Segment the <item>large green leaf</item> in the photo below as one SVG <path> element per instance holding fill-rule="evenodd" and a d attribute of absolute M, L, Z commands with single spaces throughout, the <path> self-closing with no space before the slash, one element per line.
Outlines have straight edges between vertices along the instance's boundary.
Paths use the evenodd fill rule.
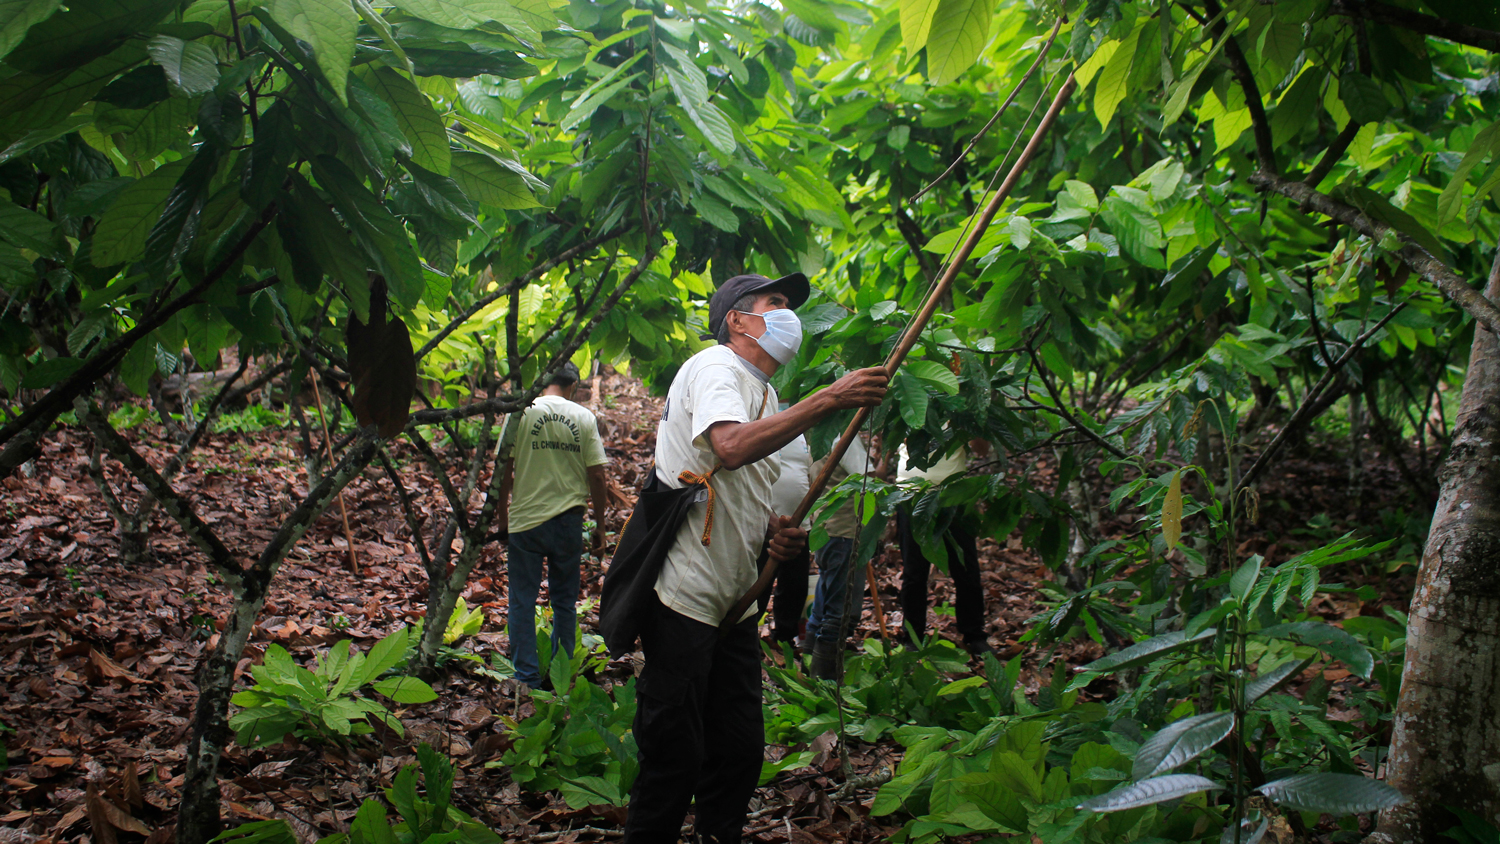
<path fill-rule="evenodd" d="M 521 2 L 513 4 L 504 0 L 473 0 L 469 2 L 457 2 L 453 0 L 396 0 L 395 5 L 403 11 L 428 21 L 456 29 L 476 28 L 491 21 L 503 24 L 525 37 L 534 37 L 539 33 L 555 28 L 557 23 L 556 17 L 545 3 Z"/>
<path fill-rule="evenodd" d="M 1300 661 L 1292 659 L 1264 672 L 1245 685 L 1245 701 L 1247 706 L 1264 696 L 1303 671 L 1312 664 L 1314 657 L 1310 657 Z"/>
<path fill-rule="evenodd" d="M 167 35 L 158 35 L 151 38 L 147 45 L 147 49 L 154 62 L 162 67 L 171 85 L 184 95 L 191 96 L 207 93 L 213 89 L 219 78 L 219 70 L 214 52 L 207 44 L 197 41 L 187 41 Z"/>
<path fill-rule="evenodd" d="M 734 152 L 737 145 L 729 121 L 721 110 L 710 101 L 704 73 L 686 53 L 666 43 L 660 45 L 673 61 L 663 64 L 670 85 L 680 105 L 693 123 L 704 135 L 712 146 L 727 155 Z"/>
<path fill-rule="evenodd" d="M 429 98 L 406 76 L 388 67 L 383 67 L 361 74 L 361 79 L 391 107 L 400 130 L 411 146 L 411 159 L 420 166 L 439 175 L 450 175 L 451 153 L 447 133 Z"/>
<path fill-rule="evenodd" d="M 900 23 L 902 42 L 909 54 L 914 54 L 926 46 L 933 21 L 941 0 L 900 0 Z"/>
<path fill-rule="evenodd" d="M 922 381 L 904 370 L 896 372 L 892 391 L 899 404 L 900 412 L 903 419 L 911 428 L 918 429 L 924 427 L 930 400 Z"/>
<path fill-rule="evenodd" d="M 1143 744 L 1139 750 L 1133 763 L 1132 776 L 1138 780 L 1163 774 L 1192 760 L 1221 741 L 1234 729 L 1234 716 L 1232 712 L 1215 712 L 1183 719 L 1166 726 Z"/>
<path fill-rule="evenodd" d="M 1390 103 L 1386 99 L 1379 82 L 1357 71 L 1351 71 L 1343 74 L 1339 79 L 1339 89 L 1340 97 L 1352 119 L 1361 123 L 1373 123 L 1382 120 L 1391 107 Z"/>
<path fill-rule="evenodd" d="M 935 85 L 944 85 L 952 81 L 971 67 L 978 58 L 988 40 L 993 16 L 992 0 L 940 0 L 932 17 L 926 41 L 928 76 Z"/>
<path fill-rule="evenodd" d="M 482 154 L 469 152 L 456 152 L 453 156 L 450 175 L 469 198 L 476 203 L 503 209 L 523 209 L 541 206 L 533 195 L 525 178 L 514 169 L 509 168 Z"/>
<path fill-rule="evenodd" d="M 353 53 L 359 18 L 349 0 L 270 0 L 268 10 L 273 19 L 293 35 L 311 47 L 320 71 L 340 101 L 347 104 L 346 79 Z"/>
<path fill-rule="evenodd" d="M 1128 84 L 1137 51 L 1140 33 L 1146 21 L 1142 20 L 1121 43 L 1101 69 L 1095 89 L 1094 112 L 1102 127 L 1107 128 L 1118 106 L 1127 93 Z"/>
<path fill-rule="evenodd" d="M 147 237 L 158 220 L 177 181 L 187 166 L 187 160 L 180 160 L 163 166 L 152 173 L 125 188 L 101 218 L 92 240 L 92 260 L 96 266 L 109 267 L 137 259 L 144 253 Z"/>
<path fill-rule="evenodd" d="M 1150 267 L 1165 268 L 1165 260 L 1158 251 L 1165 243 L 1162 226 L 1151 213 L 1119 196 L 1112 195 L 1105 199 L 1100 212 L 1123 248 L 1140 262 Z"/>
<path fill-rule="evenodd" d="M 960 386 L 957 378 L 948 367 L 934 361 L 924 360 L 910 362 L 906 366 L 906 370 L 918 378 L 928 382 L 949 395 L 957 395 Z"/>
<path fill-rule="evenodd" d="M 415 677 L 394 677 L 376 681 L 373 685 L 376 691 L 402 704 L 416 704 L 429 702 L 438 698 L 435 691 L 425 682 Z"/>
<path fill-rule="evenodd" d="M 25 37 L 6 58 L 6 62 L 14 68 L 27 73 L 41 74 L 81 67 L 112 51 L 131 36 L 155 24 L 179 4 L 179 0 L 78 0 L 67 4 L 67 9 L 31 26 Z M 11 9 L 0 7 L 0 19 Z"/>
<path fill-rule="evenodd" d="M 0 0 L 0 58 L 4 58 L 23 40 L 28 30 L 34 25 L 50 16 L 61 4 L 61 0 Z"/>
<path fill-rule="evenodd" d="M 1343 662 L 1358 676 L 1368 679 L 1374 667 L 1373 658 L 1367 648 L 1350 634 L 1339 628 L 1320 621 L 1303 621 L 1270 626 L 1257 631 L 1256 635 L 1278 638 L 1294 638 L 1302 643 L 1319 649 Z"/>
<path fill-rule="evenodd" d="M 425 289 L 420 263 L 402 224 L 341 160 L 327 155 L 314 159 L 313 168 L 320 186 L 327 190 L 344 221 L 387 282 L 396 300 L 409 308 L 416 306 Z"/>
<path fill-rule="evenodd" d="M 1076 809 L 1087 812 L 1115 812 L 1159 803 L 1207 790 L 1224 788 L 1219 784 L 1200 776 L 1187 774 L 1172 774 L 1138 782 L 1089 799 L 1077 804 Z"/>
<path fill-rule="evenodd" d="M 1487 157 L 1494 155 L 1500 160 L 1500 123 L 1494 123 L 1479 132 L 1474 138 L 1452 177 L 1440 196 L 1437 205 L 1439 230 L 1456 217 L 1460 209 L 1464 186 L 1472 170 Z"/>
<path fill-rule="evenodd" d="M 54 227 L 52 222 L 40 214 L 10 202 L 0 202 L 0 240 L 5 240 L 20 248 L 28 249 L 44 255 L 50 255 L 54 253 L 52 242 Z"/>
<path fill-rule="evenodd" d="M 368 319 L 369 292 L 368 259 L 350 240 L 347 228 L 339 222 L 324 201 L 300 175 L 295 175 L 291 193 L 283 200 L 282 212 L 278 217 L 277 230 L 298 281 L 306 289 L 315 290 L 323 272 L 331 276 L 350 299 L 355 313 L 362 319 Z"/>
<path fill-rule="evenodd" d="M 1293 776 L 1268 783 L 1256 789 L 1277 804 L 1299 811 L 1342 815 L 1377 811 L 1405 802 L 1406 798 L 1399 790 L 1383 782 L 1358 775 L 1329 773 L 1307 773 Z"/>
<path fill-rule="evenodd" d="M 144 51 L 129 45 L 74 71 L 61 71 L 47 75 L 17 74 L 0 81 L 0 130 L 0 142 L 10 147 L 12 141 L 23 138 L 33 131 L 46 131 L 66 120 L 78 107 L 91 98 L 112 79 L 146 58 Z"/>
<path fill-rule="evenodd" d="M 83 365 L 84 361 L 76 358 L 66 357 L 59 357 L 42 361 L 29 370 L 19 385 L 25 389 L 45 389 L 68 378 Z"/>
<path fill-rule="evenodd" d="M 1188 638 L 1183 631 L 1174 631 L 1147 639 L 1083 666 L 1079 671 L 1088 672 L 1109 672 L 1131 667 L 1147 662 L 1160 655 L 1171 652 L 1191 644 L 1212 638 L 1218 631 L 1214 628 L 1208 628 Z"/>

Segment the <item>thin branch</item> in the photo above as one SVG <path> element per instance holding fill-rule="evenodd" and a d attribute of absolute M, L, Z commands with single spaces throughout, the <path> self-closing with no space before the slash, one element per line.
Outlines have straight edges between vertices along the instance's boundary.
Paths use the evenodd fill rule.
<path fill-rule="evenodd" d="M 447 475 L 446 470 L 426 440 L 417 428 L 409 426 L 406 432 L 413 443 L 426 460 L 441 486 L 454 516 L 466 535 L 469 529 L 469 523 L 466 503 L 460 496 Z"/>
<path fill-rule="evenodd" d="M 416 352 L 415 357 L 419 362 L 439 344 L 475 314 L 502 297 L 506 296 L 555 267 L 626 233 L 630 227 L 622 226 L 604 234 L 589 239 L 536 266 L 499 289 L 477 300 L 440 330 Z"/>
<path fill-rule="evenodd" d="M 1224 52 L 1231 66 L 1232 73 L 1244 91 L 1248 111 L 1251 119 L 1259 166 L 1265 172 L 1276 173 L 1275 150 L 1269 123 L 1265 113 L 1261 95 L 1250 66 L 1235 37 L 1227 31 L 1221 15 L 1222 9 L 1218 0 L 1205 0 L 1205 9 L 1217 19 L 1213 26 L 1215 35 L 1224 41 Z"/>
<path fill-rule="evenodd" d="M 934 188 L 959 167 L 977 144 L 1000 119 L 1016 99 L 1021 89 L 1034 75 L 1043 63 L 1065 19 L 1065 15 L 1059 14 L 1050 34 L 1030 67 L 1014 87 L 1005 101 L 992 117 L 974 136 L 962 152 L 949 166 L 946 170 L 906 201 L 915 203 Z M 900 211 L 899 205 L 897 209 L 899 215 Z"/>
<path fill-rule="evenodd" d="M 1327 176 L 1342 157 L 1357 134 L 1362 124 L 1351 119 L 1335 139 L 1324 152 L 1322 156 L 1303 181 L 1308 187 L 1316 188 Z"/>
<path fill-rule="evenodd" d="M 1269 465 L 1272 459 L 1282 447 L 1291 433 L 1315 416 L 1313 410 L 1323 392 L 1352 356 L 1406 306 L 1406 301 L 1394 306 L 1387 315 L 1353 341 L 1339 358 L 1332 364 L 1309 392 L 1292 417 L 1239 480 L 1234 489 L 1235 494 L 1252 484 Z"/>
<path fill-rule="evenodd" d="M 426 544 L 423 538 L 420 523 L 416 516 L 412 500 L 390 460 L 383 444 L 378 451 L 379 459 L 396 492 L 398 500 L 414 540 L 414 543 L 425 570 L 431 569 L 431 562 Z"/>
<path fill-rule="evenodd" d="M 192 543 L 206 554 L 210 562 L 226 579 L 232 588 L 236 589 L 242 573 L 232 554 L 215 533 L 196 513 L 188 500 L 177 493 L 167 481 L 114 429 L 96 403 L 80 397 L 73 402 L 78 418 L 89 430 L 98 444 L 108 452 L 159 501 L 161 506 L 176 521 Z"/>
<path fill-rule="evenodd" d="M 1129 456 L 1099 435 L 1066 410 L 1065 404 L 1060 394 L 1047 375 L 1045 366 L 1033 347 L 1028 346 L 1027 351 L 1031 358 L 1037 373 L 1056 405 L 1056 412 L 1082 433 L 1101 447 L 1121 460 L 1128 460 Z"/>
<path fill-rule="evenodd" d="M 1325 366 L 1331 366 L 1332 362 L 1316 311 L 1316 299 L 1312 279 L 1312 274 L 1310 270 L 1304 273 L 1304 284 L 1309 300 L 1309 318 L 1319 351 Z"/>

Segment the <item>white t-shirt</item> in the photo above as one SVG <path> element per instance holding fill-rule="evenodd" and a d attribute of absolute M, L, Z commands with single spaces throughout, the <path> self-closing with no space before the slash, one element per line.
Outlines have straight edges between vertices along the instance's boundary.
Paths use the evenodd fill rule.
<path fill-rule="evenodd" d="M 828 487 L 830 489 L 842 482 L 847 477 L 869 473 L 869 459 L 866 446 L 862 437 L 856 437 L 830 476 Z M 844 504 L 824 522 L 823 527 L 831 537 L 853 538 L 857 527 L 857 504 L 856 497 L 845 500 Z M 809 471 L 810 477 L 816 477 L 821 471 L 827 459 L 827 456 L 811 465 Z M 821 512 L 815 508 L 814 512 Z"/>
<path fill-rule="evenodd" d="M 780 473 L 781 459 L 774 454 L 736 470 L 718 469 L 710 483 L 716 493 L 710 544 L 702 545 L 707 509 L 706 493 L 690 507 L 656 583 L 656 591 L 664 606 L 698 621 L 717 626 L 737 599 L 753 585 L 758 573 L 755 564 L 764 540 L 771 513 L 771 488 Z M 777 393 L 749 371 L 731 349 L 723 345 L 711 347 L 691 357 L 675 375 L 658 429 L 655 457 L 658 478 L 671 489 L 683 487 L 677 476 L 684 471 L 705 475 L 719 463 L 707 439 L 707 429 L 717 421 L 749 422 L 776 412 Z M 746 616 L 756 612 L 752 605 Z"/>
<path fill-rule="evenodd" d="M 811 484 L 810 469 L 812 464 L 809 446 L 801 434 L 777 452 L 782 464 L 780 475 L 773 485 L 771 493 L 772 501 L 772 511 L 777 515 L 792 515 L 808 492 Z"/>
<path fill-rule="evenodd" d="M 560 396 L 542 395 L 529 408 L 510 417 L 502 442 L 513 448 L 514 482 L 509 512 L 509 530 L 513 533 L 529 530 L 570 509 L 586 504 L 589 492 L 586 468 L 608 463 L 594 415 L 583 407 Z"/>
<path fill-rule="evenodd" d="M 939 460 L 928 469 L 918 469 L 911 466 L 908 461 L 908 455 L 906 447 L 903 442 L 898 448 L 899 462 L 897 474 L 897 481 L 922 479 L 934 484 L 939 483 L 966 470 L 969 456 L 966 447 L 961 446 L 955 451 Z"/>

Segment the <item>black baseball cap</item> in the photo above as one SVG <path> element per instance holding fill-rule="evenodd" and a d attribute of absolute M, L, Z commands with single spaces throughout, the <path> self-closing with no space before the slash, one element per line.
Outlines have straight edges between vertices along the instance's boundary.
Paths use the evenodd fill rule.
<path fill-rule="evenodd" d="M 800 271 L 775 279 L 755 274 L 739 275 L 726 280 L 717 290 L 710 301 L 709 333 L 703 339 L 709 339 L 716 335 L 733 304 L 744 296 L 775 288 L 787 295 L 791 309 L 795 310 L 807 301 L 811 292 L 807 277 Z"/>

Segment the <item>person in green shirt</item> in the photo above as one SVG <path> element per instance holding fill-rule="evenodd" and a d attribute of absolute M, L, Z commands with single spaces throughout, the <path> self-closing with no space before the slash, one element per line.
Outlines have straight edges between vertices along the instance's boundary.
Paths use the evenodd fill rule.
<path fill-rule="evenodd" d="M 518 680 L 532 688 L 547 687 L 540 673 L 534 615 L 545 559 L 550 601 L 553 611 L 552 653 L 560 650 L 571 658 L 575 646 L 576 602 L 579 594 L 585 500 L 592 499 L 594 522 L 590 552 L 603 551 L 607 460 L 594 414 L 573 401 L 579 382 L 579 370 L 570 362 L 556 372 L 530 408 L 511 416 L 501 443 L 508 450 L 500 494 L 500 530 L 509 532 L 508 571 L 508 624 L 512 660 Z"/>

